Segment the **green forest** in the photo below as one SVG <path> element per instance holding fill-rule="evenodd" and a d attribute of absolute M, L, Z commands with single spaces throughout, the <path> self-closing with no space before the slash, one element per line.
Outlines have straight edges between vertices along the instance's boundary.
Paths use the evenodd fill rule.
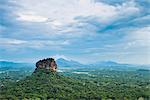
<path fill-rule="evenodd" d="M 32 73 L 24 73 L 16 75 L 14 74 L 15 79 L 8 78 L 6 74 L 5 79 L 4 77 L 4 73 L 0 73 L 1 78 L 0 99 L 24 99 L 22 100 L 30 99 L 43 100 L 47 99 L 52 100 L 149 100 L 150 94 L 150 76 L 149 78 L 150 72 L 148 71 L 143 70 L 131 71 L 125 71 L 103 70 L 95 70 L 81 69 L 71 70 L 63 72 L 51 72 L 44 69 L 40 69 Z M 20 80 L 16 79 L 20 77 Z M 80 70 L 80 75 L 79 73 L 77 74 Z M 13 76 L 12 71 L 11 74 Z M 26 75 L 26 77 L 22 76 Z"/>

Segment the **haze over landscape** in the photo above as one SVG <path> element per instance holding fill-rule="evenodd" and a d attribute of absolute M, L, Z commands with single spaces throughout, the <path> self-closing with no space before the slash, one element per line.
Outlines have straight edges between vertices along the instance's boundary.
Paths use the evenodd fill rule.
<path fill-rule="evenodd" d="M 0 3 L 0 53 L 0 60 L 8 61 L 23 62 L 29 62 L 33 63 L 39 59 L 44 58 L 52 57 L 57 58 L 63 58 L 77 61 L 84 64 L 90 63 L 94 63 L 100 61 L 114 61 L 119 63 L 138 64 L 150 64 L 150 14 L 150 10 L 148 10 L 150 4 L 150 0 L 84 0 L 37 0 L 1 0 Z"/>

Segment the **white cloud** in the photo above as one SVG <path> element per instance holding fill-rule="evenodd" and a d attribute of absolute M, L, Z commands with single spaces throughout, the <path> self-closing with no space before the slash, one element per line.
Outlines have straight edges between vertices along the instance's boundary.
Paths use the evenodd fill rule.
<path fill-rule="evenodd" d="M 139 12 L 139 8 L 136 6 L 135 2 L 131 1 L 132 2 L 123 3 L 122 5 L 118 5 L 116 6 L 110 5 L 100 2 L 94 2 L 94 0 L 63 0 L 59 1 L 49 0 L 39 0 L 38 2 L 35 0 L 22 0 L 17 2 L 25 8 L 26 8 L 25 12 L 33 12 L 37 14 L 37 15 L 30 14 L 26 14 L 20 15 L 20 20 L 21 19 L 27 21 L 35 21 L 39 22 L 47 20 L 48 17 L 51 21 L 52 20 L 50 23 L 55 26 L 59 26 L 63 24 L 64 25 L 77 22 L 74 18 L 78 16 L 85 16 L 83 17 L 89 16 L 93 16 L 97 17 L 99 22 L 102 23 L 108 23 L 118 18 L 127 16 L 132 15 L 133 15 L 138 12 Z M 23 10 L 22 12 L 24 12 L 24 8 Z M 32 5 L 34 4 L 35 6 Z M 20 12 L 18 13 L 20 14 Z"/>
<path fill-rule="evenodd" d="M 145 47 L 145 50 L 148 49 L 150 50 L 150 44 L 149 46 L 150 42 L 150 26 L 148 26 L 141 28 L 137 28 L 130 30 L 127 36 L 126 37 L 128 42 L 129 40 L 128 47 L 140 47 L 138 48 L 142 47 L 140 48 Z"/>
<path fill-rule="evenodd" d="M 47 18 L 43 16 L 37 15 L 32 13 L 26 12 L 28 13 L 19 13 L 18 16 L 18 20 L 30 22 L 44 22 L 49 18 Z"/>
<path fill-rule="evenodd" d="M 0 45 L 19 45 L 27 43 L 27 41 L 14 39 L 4 38 L 0 38 L 1 42 L 0 40 Z"/>
<path fill-rule="evenodd" d="M 123 3 L 124 4 L 118 5 L 111 5 L 101 2 L 94 2 L 94 0 L 63 0 L 59 1 L 55 0 L 37 0 L 39 1 L 33 0 L 16 0 L 18 5 L 22 6 L 24 8 L 20 8 L 17 12 L 14 12 L 18 15 L 17 19 L 21 21 L 25 21 L 23 23 L 24 27 L 28 30 L 26 34 L 30 34 L 34 33 L 48 36 L 50 34 L 56 37 L 62 36 L 66 38 L 79 38 L 88 35 L 92 35 L 96 34 L 96 31 L 102 29 L 108 25 L 119 19 L 133 15 L 139 12 L 139 8 L 137 7 L 136 3 L 132 1 Z M 33 22 L 42 22 L 40 23 L 31 23 Z M 32 22 L 30 23 L 24 23 L 25 22 Z M 82 19 L 77 19 L 80 17 Z M 97 24 L 97 26 L 94 25 Z"/>
<path fill-rule="evenodd" d="M 21 40 L 9 38 L 0 38 L 1 42 L 0 40 L 0 46 L 6 47 L 7 48 L 11 48 L 13 47 L 17 49 L 21 48 L 25 48 L 29 47 L 27 48 L 42 49 L 61 49 L 61 46 L 69 45 L 70 43 L 70 41 L 66 40 L 52 40 L 54 41 L 50 40 L 28 40 L 24 41 L 26 40 Z"/>
<path fill-rule="evenodd" d="M 129 1 L 131 2 L 126 2 L 121 5 L 116 6 L 118 13 L 119 16 L 123 17 L 133 15 L 140 12 L 140 9 L 139 8 L 134 1 Z"/>
<path fill-rule="evenodd" d="M 138 28 L 132 31 L 131 34 L 131 38 L 138 40 L 141 40 L 150 41 L 150 26 L 145 26 L 147 27 L 139 28 Z"/>
<path fill-rule="evenodd" d="M 144 27 L 139 20 L 141 21 L 149 18 L 149 16 L 141 18 L 146 12 L 136 4 L 137 2 L 133 0 L 127 1 L 121 4 L 116 5 L 116 4 L 112 5 L 102 2 L 93 2 L 96 0 L 34 0 L 12 0 L 18 5 L 15 10 L 6 6 L 6 9 L 11 9 L 12 12 L 7 15 L 11 17 L 6 17 L 5 23 L 4 21 L 5 26 L 0 26 L 3 37 L 11 37 L 6 39 L 1 39 L 0 44 L 5 50 L 9 52 L 13 49 L 22 50 L 29 52 L 28 50 L 35 51 L 40 51 L 48 55 L 52 50 L 51 54 L 58 54 L 58 49 L 60 54 L 68 55 L 70 53 L 69 57 L 73 58 L 79 56 L 75 59 L 77 59 L 81 57 L 84 50 L 86 55 L 88 56 L 83 59 L 87 60 L 86 58 L 91 54 L 97 54 L 97 56 L 93 56 L 93 61 L 98 57 L 101 59 L 109 58 L 118 57 L 122 54 L 127 57 L 127 60 L 132 62 L 131 58 L 125 53 L 129 53 L 135 55 L 143 55 L 143 61 L 145 60 L 144 56 L 148 54 L 145 51 L 150 43 L 146 42 L 149 40 L 149 31 L 150 31 L 148 27 Z M 56 58 L 62 57 L 66 57 L 61 55 L 57 55 Z M 134 22 L 138 21 L 140 25 Z M 88 50 L 87 51 L 88 47 L 93 48 Z M 111 28 L 107 31 L 104 31 L 108 29 L 106 28 Z M 33 53 L 33 57 L 37 53 Z M 114 52 L 118 55 L 113 55 Z M 145 28 L 139 28 L 142 26 Z M 133 58 L 138 58 L 136 57 L 130 57 Z M 104 34 L 99 34 L 101 32 Z M 74 45 L 69 45 L 72 43 Z M 16 14 L 17 16 L 13 16 Z M 107 57 L 107 53 L 109 54 Z M 69 50 L 69 52 L 66 51 Z M 100 55 L 103 54 L 103 56 Z"/>
<path fill-rule="evenodd" d="M 52 57 L 56 59 L 56 60 L 60 58 L 66 59 L 67 60 L 71 60 L 69 58 L 64 55 L 56 54 L 57 55 L 52 55 Z"/>

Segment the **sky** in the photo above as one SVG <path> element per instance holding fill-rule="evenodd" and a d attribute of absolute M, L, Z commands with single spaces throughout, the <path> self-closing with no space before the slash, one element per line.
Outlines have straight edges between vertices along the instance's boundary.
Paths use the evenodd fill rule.
<path fill-rule="evenodd" d="M 34 62 L 40 59 L 52 57 L 57 58 L 55 59 L 61 58 L 70 59 L 78 61 L 82 63 L 91 63 L 101 61 L 115 61 L 120 63 L 137 64 L 150 64 L 150 10 L 147 9 L 150 8 L 150 0 L 0 0 L 0 60 L 16 61 L 27 62 Z"/>

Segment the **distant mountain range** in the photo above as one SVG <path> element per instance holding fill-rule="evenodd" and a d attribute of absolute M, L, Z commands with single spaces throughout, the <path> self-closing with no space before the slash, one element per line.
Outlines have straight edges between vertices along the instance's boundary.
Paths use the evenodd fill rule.
<path fill-rule="evenodd" d="M 116 62 L 110 61 L 102 61 L 90 64 L 82 64 L 76 61 L 63 59 L 64 58 L 60 58 L 56 60 L 56 62 L 58 66 L 58 68 L 72 68 L 70 69 L 77 68 L 90 68 L 94 69 L 92 68 L 97 69 L 97 68 L 100 69 L 104 69 L 119 70 L 130 70 L 135 69 L 133 70 L 138 69 L 150 69 L 149 65 L 141 65 L 125 64 L 121 64 Z M 24 68 L 33 68 L 31 69 L 35 68 L 35 64 L 31 63 L 20 63 L 5 61 L 0 61 L 0 68 L 1 70 L 5 68 L 6 69 Z"/>
<path fill-rule="evenodd" d="M 73 68 L 83 67 L 87 66 L 76 61 L 63 59 L 64 58 L 60 58 L 56 60 L 56 64 L 57 62 L 58 67 L 66 67 L 71 68 L 69 67 Z"/>
<path fill-rule="evenodd" d="M 76 61 L 63 59 L 64 58 L 61 58 L 56 60 L 58 67 L 63 68 L 90 68 L 94 69 L 92 68 L 97 69 L 97 68 L 100 69 L 104 69 L 119 70 L 130 70 L 145 69 L 150 69 L 150 66 L 148 65 L 141 65 L 127 64 L 122 64 L 112 61 L 102 61 L 90 64 L 82 64 Z"/>
<path fill-rule="evenodd" d="M 21 70 L 22 68 L 25 69 L 34 69 L 35 67 L 33 66 L 36 66 L 32 63 L 21 63 L 6 61 L 0 61 L 0 69 L 1 71 L 6 70 Z"/>

